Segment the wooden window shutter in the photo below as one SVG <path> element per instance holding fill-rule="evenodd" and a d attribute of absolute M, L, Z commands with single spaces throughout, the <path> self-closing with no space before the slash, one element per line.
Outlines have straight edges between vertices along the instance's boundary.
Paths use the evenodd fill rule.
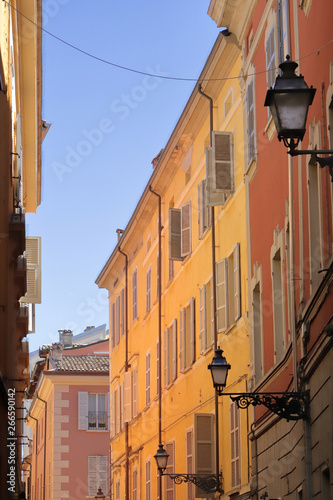
<path fill-rule="evenodd" d="M 124 422 L 129 423 L 132 419 L 132 376 L 131 371 L 128 371 L 124 373 L 124 390 L 123 401 L 124 409 L 123 407 Z"/>
<path fill-rule="evenodd" d="M 195 361 L 196 353 L 196 346 L 195 325 L 195 298 L 192 297 L 190 303 L 190 351 L 191 355 L 190 362 L 192 365 Z"/>
<path fill-rule="evenodd" d="M 272 27 L 266 41 L 266 66 L 267 88 L 270 89 L 274 85 L 275 77 L 275 34 L 274 25 Z"/>
<path fill-rule="evenodd" d="M 202 285 L 204 286 L 200 288 L 199 293 L 199 298 L 200 320 L 200 352 L 202 353 L 206 350 L 207 346 L 207 339 L 206 316 L 206 285 Z"/>
<path fill-rule="evenodd" d="M 114 437 L 116 433 L 116 393 L 114 390 L 111 394 L 111 429 L 110 431 L 111 437 Z"/>
<path fill-rule="evenodd" d="M 120 298 L 120 331 L 121 337 L 124 335 L 125 331 L 125 291 L 124 287 L 121 291 Z"/>
<path fill-rule="evenodd" d="M 150 378 L 150 351 L 146 356 L 146 405 L 150 404 L 150 387 L 151 383 Z"/>
<path fill-rule="evenodd" d="M 166 451 L 169 455 L 168 462 L 166 470 L 166 474 L 172 474 L 174 473 L 175 465 L 175 444 L 172 440 L 172 442 L 166 443 L 165 447 Z M 168 476 L 165 476 L 165 482 L 166 494 L 165 496 L 166 500 L 175 500 L 175 484 L 173 480 Z"/>
<path fill-rule="evenodd" d="M 233 192 L 234 188 L 233 175 L 233 163 L 232 140 L 232 133 L 228 132 L 218 132 L 214 131 L 212 137 L 212 159 L 213 181 L 213 190 L 225 193 Z"/>
<path fill-rule="evenodd" d="M 177 377 L 177 319 L 174 319 L 172 325 L 172 381 L 174 381 Z"/>
<path fill-rule="evenodd" d="M 92 496 L 96 495 L 97 490 L 99 486 L 97 483 L 98 483 L 98 462 L 97 464 L 98 457 L 96 456 L 88 456 L 88 496 Z"/>
<path fill-rule="evenodd" d="M 193 430 L 191 429 L 186 431 L 186 473 L 191 475 L 194 471 L 193 470 Z M 187 485 L 187 500 L 194 500 L 194 486 L 190 481 Z"/>
<path fill-rule="evenodd" d="M 146 275 L 146 312 L 149 312 L 151 307 L 151 267 L 150 267 L 147 272 Z"/>
<path fill-rule="evenodd" d="M 200 474 L 215 474 L 214 445 L 215 442 L 214 437 L 214 415 L 210 414 L 194 414 L 194 427 L 195 449 L 195 473 Z M 196 486 L 195 498 L 201 498 L 214 497 L 215 493 L 208 494 Z"/>
<path fill-rule="evenodd" d="M 132 415 L 133 413 L 133 418 L 137 416 L 138 412 L 138 368 L 137 366 L 133 368 L 132 373 L 132 390 L 133 406 Z"/>
<path fill-rule="evenodd" d="M 87 430 L 88 428 L 88 392 L 80 392 L 82 391 L 78 392 L 78 429 L 81 430 Z"/>
<path fill-rule="evenodd" d="M 174 260 L 179 260 L 179 261 L 183 260 L 181 253 L 181 213 L 180 209 L 170 208 L 169 211 L 169 259 Z"/>
<path fill-rule="evenodd" d="M 248 165 L 254 157 L 254 152 L 255 154 L 254 147 L 254 97 L 253 80 L 248 84 L 246 95 L 247 105 L 247 131 L 248 153 Z"/>
<path fill-rule="evenodd" d="M 233 253 L 234 276 L 234 307 L 235 321 L 241 317 L 241 296 L 240 267 L 240 245 L 241 244 L 237 243 L 234 248 Z"/>
<path fill-rule="evenodd" d="M 116 312 L 115 331 L 115 338 L 116 344 L 118 344 L 120 340 L 120 297 L 119 294 L 116 298 Z"/>
<path fill-rule="evenodd" d="M 186 310 L 184 307 L 180 312 L 180 326 L 179 330 L 180 342 L 180 350 L 179 354 L 180 362 L 180 371 L 184 371 L 186 367 Z"/>
<path fill-rule="evenodd" d="M 217 328 L 218 332 L 226 330 L 228 322 L 228 318 L 227 295 L 227 259 L 224 259 L 216 263 L 216 287 L 217 309 Z"/>
<path fill-rule="evenodd" d="M 236 402 L 232 402 L 230 405 L 230 412 L 231 422 L 230 421 L 231 438 L 231 486 L 234 487 L 238 486 L 240 483 L 240 452 L 239 445 L 240 447 L 239 430 L 239 410 Z"/>
<path fill-rule="evenodd" d="M 187 202 L 181 206 L 181 256 L 184 257 L 188 255 L 191 251 L 191 202 Z"/>
<path fill-rule="evenodd" d="M 110 409 L 111 411 L 110 406 L 110 392 L 108 392 L 107 395 L 107 408 L 106 412 L 107 418 L 107 429 L 110 430 Z"/>
<path fill-rule="evenodd" d="M 205 185 L 206 183 L 204 179 L 198 186 L 198 235 L 199 239 L 201 239 L 206 228 L 207 219 L 206 214 L 206 187 Z"/>
<path fill-rule="evenodd" d="M 224 205 L 225 201 L 225 193 L 221 191 L 217 191 L 214 189 L 213 166 L 213 148 L 207 148 L 206 151 L 206 198 L 208 207 Z M 211 225 L 211 223 L 208 219 L 208 225 Z"/>
<path fill-rule="evenodd" d="M 214 299 L 214 291 L 213 278 L 211 278 L 210 283 L 210 293 L 209 302 L 206 307 L 208 308 L 210 305 L 210 322 L 209 335 L 207 335 L 207 339 L 208 347 L 210 347 L 214 342 L 215 324 L 216 318 L 215 320 Z"/>
<path fill-rule="evenodd" d="M 120 386 L 118 386 L 115 392 L 116 396 L 116 400 L 115 417 L 115 432 L 118 433 L 120 432 L 121 428 L 121 410 L 120 406 L 121 400 L 121 391 Z"/>
<path fill-rule="evenodd" d="M 156 394 L 159 395 L 160 383 L 160 358 L 159 345 L 159 341 L 157 341 L 156 346 Z"/>
<path fill-rule="evenodd" d="M 107 497 L 108 493 L 108 457 L 106 456 L 98 456 L 98 462 L 99 482 L 99 488 L 100 486 L 103 492 Z"/>
<path fill-rule="evenodd" d="M 25 252 L 27 271 L 27 291 L 25 295 L 22 299 L 22 302 L 29 303 L 41 303 L 41 237 L 26 237 L 26 247 Z"/>
<path fill-rule="evenodd" d="M 115 303 L 113 303 L 111 307 L 111 334 L 112 350 L 115 346 L 115 338 L 116 334 L 115 329 L 116 320 L 115 315 Z"/>
<path fill-rule="evenodd" d="M 164 386 L 167 388 L 170 382 L 169 367 L 169 328 L 167 328 L 164 333 Z"/>
<path fill-rule="evenodd" d="M 146 495 L 145 500 L 150 500 L 151 498 L 151 463 L 149 459 L 146 463 Z"/>
<path fill-rule="evenodd" d="M 137 306 L 137 269 L 135 269 L 132 275 L 132 309 L 133 321 L 137 319 L 138 315 Z"/>
<path fill-rule="evenodd" d="M 134 469 L 133 472 L 133 483 L 132 488 L 133 496 L 133 500 L 137 500 L 137 496 L 138 482 L 138 473 L 137 469 Z"/>

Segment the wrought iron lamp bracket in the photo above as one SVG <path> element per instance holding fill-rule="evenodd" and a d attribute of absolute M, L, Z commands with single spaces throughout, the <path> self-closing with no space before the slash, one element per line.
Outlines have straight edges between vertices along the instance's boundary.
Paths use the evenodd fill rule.
<path fill-rule="evenodd" d="M 273 393 L 264 392 L 260 393 L 252 392 L 254 393 L 219 393 L 219 395 L 229 395 L 232 401 L 236 402 L 239 409 L 247 409 L 250 405 L 255 406 L 263 405 L 271 411 L 287 421 L 292 420 L 299 420 L 301 419 L 306 420 L 308 417 L 308 411 L 309 391 L 303 392 L 295 392 Z"/>
<path fill-rule="evenodd" d="M 216 492 L 223 493 L 222 484 L 222 477 L 221 473 L 218 477 L 216 475 L 200 474 L 167 474 L 163 473 L 164 476 L 168 476 L 178 485 L 182 483 L 192 483 L 204 491 L 208 493 Z"/>
<path fill-rule="evenodd" d="M 285 145 L 290 148 L 288 152 L 292 157 L 302 155 L 311 155 L 312 159 L 317 162 L 321 168 L 327 166 L 331 177 L 331 182 L 333 182 L 333 150 L 296 150 L 297 143 L 291 142 L 286 143 L 284 139 Z M 332 156 L 323 157 L 319 157 L 318 154 L 329 154 Z"/>

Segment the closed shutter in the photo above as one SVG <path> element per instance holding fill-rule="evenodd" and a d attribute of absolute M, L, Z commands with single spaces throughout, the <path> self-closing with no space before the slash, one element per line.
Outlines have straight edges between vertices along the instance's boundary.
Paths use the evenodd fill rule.
<path fill-rule="evenodd" d="M 206 215 L 206 187 L 205 185 L 206 183 L 204 179 L 198 186 L 198 235 L 199 239 L 202 238 L 204 232 L 206 228 L 206 224 L 207 220 Z"/>
<path fill-rule="evenodd" d="M 186 473 L 191 475 L 194 471 L 193 470 L 193 430 L 191 429 L 186 431 L 186 460 L 187 468 Z M 194 500 L 194 486 L 190 481 L 187 485 L 187 500 Z"/>
<path fill-rule="evenodd" d="M 137 486 L 138 480 L 137 482 L 138 476 L 137 469 L 134 469 L 133 472 L 133 485 L 132 489 L 133 493 L 133 500 L 138 500 L 137 494 L 138 488 L 138 484 Z"/>
<path fill-rule="evenodd" d="M 99 486 L 97 487 L 100 487 L 104 495 L 107 496 L 108 494 L 108 457 L 106 456 L 98 456 L 99 481 Z"/>
<path fill-rule="evenodd" d="M 25 252 L 27 272 L 27 291 L 22 301 L 26 303 L 41 303 L 41 237 L 26 237 L 26 248 Z"/>
<path fill-rule="evenodd" d="M 110 430 L 110 415 L 111 411 L 110 404 L 110 392 L 108 392 L 107 395 L 107 410 L 106 414 L 107 418 L 107 429 Z"/>
<path fill-rule="evenodd" d="M 88 495 L 91 496 L 95 496 L 99 486 L 98 483 L 98 462 L 97 464 L 98 457 L 96 456 L 88 456 Z"/>
<path fill-rule="evenodd" d="M 184 307 L 180 312 L 180 326 L 179 330 L 180 342 L 180 351 L 179 355 L 180 361 L 180 371 L 184 371 L 186 367 L 186 310 Z"/>
<path fill-rule="evenodd" d="M 207 342 L 207 347 L 211 347 L 214 342 L 215 324 L 215 319 L 214 298 L 214 289 L 213 278 L 211 278 L 210 283 L 210 294 L 209 301 L 207 304 L 207 311 L 209 307 L 210 309 L 210 316 L 209 314 L 210 322 L 210 328 L 208 329 Z"/>
<path fill-rule="evenodd" d="M 115 338 L 116 344 L 118 344 L 120 340 L 120 296 L 117 296 L 116 299 L 116 312 L 115 331 Z"/>
<path fill-rule="evenodd" d="M 266 43 L 266 68 L 267 88 L 269 89 L 274 86 L 275 76 L 275 45 L 274 26 L 273 26 L 267 38 Z M 269 107 L 268 108 L 268 117 L 271 113 Z"/>
<path fill-rule="evenodd" d="M 168 455 L 169 455 L 168 462 L 165 474 L 173 474 L 174 473 L 175 461 L 175 443 L 173 442 L 169 442 L 168 444 L 167 442 L 165 448 Z M 165 478 L 165 482 L 166 494 L 165 496 L 166 500 L 175 500 L 175 484 L 173 480 L 168 476 L 166 475 Z"/>
<path fill-rule="evenodd" d="M 191 356 L 190 359 L 190 364 L 192 364 L 195 362 L 196 352 L 196 346 L 195 339 L 196 341 L 195 334 L 195 300 L 192 296 L 190 303 L 190 352 Z"/>
<path fill-rule="evenodd" d="M 111 394 L 111 430 L 110 435 L 111 433 L 111 438 L 115 436 L 116 432 L 116 393 L 114 390 Z"/>
<path fill-rule="evenodd" d="M 124 422 L 128 423 L 129 422 L 131 421 L 132 417 L 132 375 L 130 371 L 128 371 L 124 373 L 124 394 L 123 398 L 124 406 L 123 412 L 124 416 Z"/>
<path fill-rule="evenodd" d="M 231 486 L 234 487 L 238 486 L 240 483 L 240 452 L 239 447 L 240 443 L 239 434 L 239 410 L 236 402 L 232 402 L 230 405 L 230 409 L 231 425 L 230 424 L 231 435 Z"/>
<path fill-rule="evenodd" d="M 246 95 L 247 107 L 247 131 L 248 153 L 248 165 L 254 157 L 254 97 L 253 80 L 248 84 Z"/>
<path fill-rule="evenodd" d="M 156 348 L 156 388 L 156 394 L 159 395 L 160 387 L 160 358 L 159 345 L 159 341 L 157 341 Z"/>
<path fill-rule="evenodd" d="M 146 275 L 146 312 L 149 312 L 151 307 L 151 268 L 149 268 Z"/>
<path fill-rule="evenodd" d="M 169 328 L 167 328 L 164 333 L 164 386 L 167 388 L 170 382 L 169 365 Z"/>
<path fill-rule="evenodd" d="M 134 270 L 134 271 L 132 275 L 132 309 L 133 321 L 137 319 L 137 270 Z"/>
<path fill-rule="evenodd" d="M 212 159 L 213 165 L 213 190 L 228 193 L 233 192 L 233 165 L 232 142 L 232 133 L 228 132 L 213 132 L 212 137 L 212 149 L 213 155 Z"/>
<path fill-rule="evenodd" d="M 115 418 L 115 430 L 116 434 L 120 432 L 121 414 L 120 404 L 121 400 L 121 396 L 120 391 L 121 393 L 120 386 L 118 386 L 115 392 L 116 396 Z"/>
<path fill-rule="evenodd" d="M 146 356 L 146 405 L 150 404 L 150 363 L 150 351 Z"/>
<path fill-rule="evenodd" d="M 227 261 L 228 260 L 224 259 L 216 263 L 216 287 L 217 309 L 217 330 L 220 332 L 226 330 L 228 322 L 227 305 Z"/>
<path fill-rule="evenodd" d="M 202 353 L 206 350 L 207 346 L 207 339 L 206 316 L 206 285 L 202 285 L 204 286 L 200 288 L 199 293 L 199 298 L 200 320 L 200 352 Z"/>
<path fill-rule="evenodd" d="M 146 463 L 146 495 L 145 500 L 150 500 L 151 498 L 151 480 L 150 476 L 151 470 L 151 463 L 152 462 L 148 461 Z"/>
<path fill-rule="evenodd" d="M 133 407 L 133 411 L 132 409 L 133 414 L 133 418 L 137 416 L 138 412 L 138 368 L 137 366 L 133 368 L 132 373 L 132 387 Z"/>
<path fill-rule="evenodd" d="M 187 256 L 191 251 L 191 202 L 187 202 L 181 206 L 181 253 L 182 257 Z"/>
<path fill-rule="evenodd" d="M 120 332 L 121 336 L 123 336 L 125 332 L 125 289 L 123 289 L 121 290 L 120 299 Z"/>
<path fill-rule="evenodd" d="M 116 344 L 115 339 L 116 334 L 115 331 L 115 325 L 116 321 L 115 314 L 115 303 L 113 303 L 111 307 L 111 335 L 112 349 L 114 348 Z"/>
<path fill-rule="evenodd" d="M 207 148 L 206 151 L 206 191 L 207 205 L 210 207 L 223 205 L 225 202 L 225 193 L 221 191 L 217 191 L 214 188 L 213 164 L 213 148 Z M 211 220 L 209 224 L 211 226 Z"/>
<path fill-rule="evenodd" d="M 194 419 L 195 454 L 195 474 L 215 474 L 214 451 L 214 415 L 210 414 L 195 414 Z M 195 489 L 195 497 L 200 498 L 215 497 L 214 493 L 209 494 L 197 487 Z"/>
<path fill-rule="evenodd" d="M 240 246 L 238 242 L 234 248 L 233 253 L 234 275 L 234 307 L 235 321 L 239 319 L 241 315 L 241 295 L 240 290 L 241 292 L 240 273 Z"/>
<path fill-rule="evenodd" d="M 181 212 L 179 209 L 171 208 L 169 211 L 169 259 L 173 260 L 177 260 L 181 261 L 183 258 L 181 252 Z"/>
<path fill-rule="evenodd" d="M 88 392 L 78 392 L 78 429 L 81 430 L 87 430 L 88 428 Z"/>
<path fill-rule="evenodd" d="M 175 318 L 172 324 L 172 381 L 174 381 L 177 377 L 177 321 Z"/>

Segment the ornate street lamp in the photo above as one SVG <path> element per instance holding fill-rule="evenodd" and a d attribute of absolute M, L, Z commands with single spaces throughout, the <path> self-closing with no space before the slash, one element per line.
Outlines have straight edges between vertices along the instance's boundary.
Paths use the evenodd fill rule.
<path fill-rule="evenodd" d="M 175 482 L 175 484 L 187 483 L 191 482 L 204 491 L 208 493 L 217 492 L 222 493 L 221 481 L 221 477 L 214 474 L 181 474 L 177 473 L 171 474 L 165 474 L 164 472 L 167 467 L 167 463 L 169 455 L 164 448 L 163 444 L 159 444 L 158 449 L 154 457 L 156 461 L 157 467 L 161 475 L 167 476 Z"/>
<path fill-rule="evenodd" d="M 312 154 L 314 160 L 318 162 L 321 167 L 328 166 L 333 183 L 333 156 L 323 158 L 316 155 L 321 154 L 333 154 L 333 150 L 297 150 L 297 145 L 304 137 L 309 106 L 312 104 L 316 89 L 307 86 L 302 75 L 298 76 L 294 73 L 299 64 L 289 59 L 291 58 L 288 55 L 285 61 L 279 65 L 282 74 L 277 77 L 273 86 L 267 92 L 264 105 L 269 107 L 275 124 L 279 141 L 283 141 L 285 146 L 289 148 L 288 153 L 292 156 Z"/>
<path fill-rule="evenodd" d="M 99 487 L 96 495 L 95 496 L 95 500 L 105 500 L 105 496 L 102 491 L 101 487 Z"/>
<path fill-rule="evenodd" d="M 270 393 L 266 392 L 238 393 L 226 393 L 222 391 L 225 387 L 228 371 L 231 367 L 227 362 L 224 356 L 222 356 L 222 350 L 218 348 L 212 361 L 208 368 L 211 372 L 214 387 L 219 396 L 229 396 L 237 405 L 239 409 L 244 409 L 251 405 L 256 406 L 262 405 L 266 407 L 274 413 L 287 420 L 307 419 L 308 397 L 308 392 L 283 392 Z"/>

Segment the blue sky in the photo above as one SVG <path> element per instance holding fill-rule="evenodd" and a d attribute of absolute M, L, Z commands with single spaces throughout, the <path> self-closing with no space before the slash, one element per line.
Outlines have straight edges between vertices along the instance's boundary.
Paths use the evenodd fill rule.
<path fill-rule="evenodd" d="M 169 80 L 151 77 L 117 68 L 87 56 L 44 32 L 43 39 L 43 117 L 51 126 L 42 147 L 42 202 L 36 214 L 27 214 L 27 236 L 42 236 L 42 304 L 36 306 L 36 333 L 29 335 L 30 350 L 34 350 L 44 343 L 58 341 L 58 329 L 72 329 L 75 334 L 80 333 L 88 325 L 108 324 L 107 292 L 98 289 L 95 281 L 117 242 L 116 229 L 125 227 L 152 172 L 151 161 L 165 145 L 196 82 Z M 99 0 L 93 3 L 86 0 L 43 0 L 44 29 L 67 42 L 101 59 L 144 72 L 172 77 L 197 79 L 220 30 L 207 14 L 209 0 L 169 0 L 165 2 L 153 0 L 119 2 L 114 0 Z"/>

